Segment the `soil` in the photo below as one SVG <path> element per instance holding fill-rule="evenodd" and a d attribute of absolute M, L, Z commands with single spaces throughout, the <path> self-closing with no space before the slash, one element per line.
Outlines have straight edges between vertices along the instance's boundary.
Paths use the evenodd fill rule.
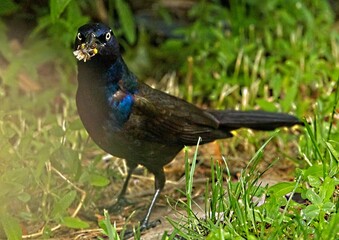
<path fill-rule="evenodd" d="M 227 152 L 226 159 L 233 181 L 237 181 L 238 178 L 250 159 L 255 154 L 255 147 L 251 144 L 244 137 L 238 136 L 234 139 L 224 140 L 205 145 L 199 147 L 199 155 L 197 167 L 195 172 L 193 193 L 195 205 L 193 207 L 193 212 L 200 218 L 204 218 L 205 214 L 204 205 L 204 198 L 206 182 L 209 181 L 210 173 L 210 163 L 211 159 L 221 159 L 221 147 Z M 161 239 L 165 231 L 170 234 L 173 230 L 173 226 L 169 223 L 168 218 L 173 220 L 178 223 L 185 220 L 186 211 L 180 208 L 178 202 L 186 202 L 185 196 L 181 193 L 185 191 L 184 160 L 184 154 L 182 151 L 165 169 L 167 180 L 165 188 L 158 201 L 151 216 L 151 221 L 155 221 L 160 220 L 160 224 L 142 233 L 141 239 L 150 240 Z M 287 158 L 297 156 L 297 151 L 296 144 L 292 141 L 288 143 L 283 143 L 277 139 L 271 141 L 264 150 L 263 159 L 257 168 L 259 173 L 266 171 L 260 179 L 258 183 L 262 186 L 271 185 L 283 181 L 289 181 L 293 180 L 293 174 L 296 164 Z M 144 171 L 143 168 L 138 168 L 132 178 L 128 190 L 127 197 L 133 204 L 127 207 L 118 214 L 110 214 L 112 223 L 115 222 L 119 231 L 127 222 L 130 230 L 132 226 L 137 226 L 139 220 L 143 217 L 153 194 L 153 176 Z M 97 229 L 98 227 L 94 224 L 93 229 L 83 232 L 67 232 L 56 234 L 60 239 L 92 239 L 97 237 L 100 233 Z M 112 203 L 112 193 L 118 193 L 123 182 L 122 179 L 109 186 L 104 192 L 98 205 L 107 205 Z M 113 167 L 121 166 L 124 164 L 120 158 L 113 161 Z M 275 165 L 267 170 L 268 166 L 277 158 L 280 158 Z M 260 137 L 268 139 L 268 134 L 257 133 Z M 191 147 L 189 155 L 193 156 L 195 147 Z M 236 142 L 239 144 L 234 147 L 229 147 Z M 134 211 L 136 211 L 131 218 L 127 220 Z M 285 130 L 280 134 L 288 134 Z M 102 218 L 101 214 L 96 217 Z M 293 130 L 289 133 L 296 133 Z"/>

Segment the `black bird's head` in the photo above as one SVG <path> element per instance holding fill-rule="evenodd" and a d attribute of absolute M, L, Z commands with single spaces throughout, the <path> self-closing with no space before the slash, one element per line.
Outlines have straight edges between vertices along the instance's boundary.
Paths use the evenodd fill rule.
<path fill-rule="evenodd" d="M 120 56 L 119 45 L 111 29 L 105 25 L 101 23 L 92 23 L 81 26 L 78 30 L 78 32 L 75 40 L 74 51 L 73 53 L 79 61 L 83 60 L 85 62 L 91 59 L 91 58 L 100 56 L 103 60 L 109 63 L 113 62 Z"/>

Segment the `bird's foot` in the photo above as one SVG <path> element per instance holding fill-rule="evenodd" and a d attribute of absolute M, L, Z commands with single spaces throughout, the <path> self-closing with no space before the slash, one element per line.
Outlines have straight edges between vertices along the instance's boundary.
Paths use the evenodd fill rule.
<path fill-rule="evenodd" d="M 139 230 L 140 232 L 141 233 L 147 230 L 155 227 L 162 223 L 160 219 L 155 220 L 150 222 L 148 221 L 142 221 L 140 224 Z M 138 230 L 126 230 L 124 234 L 124 239 L 128 239 L 134 236 L 134 233 Z"/>
<path fill-rule="evenodd" d="M 151 228 L 153 228 L 159 225 L 160 223 L 161 225 L 161 221 L 160 219 L 156 219 L 156 220 L 150 222 L 148 221 L 142 221 L 140 225 L 140 230 L 141 232 L 147 230 Z"/>
<path fill-rule="evenodd" d="M 124 197 L 119 197 L 117 201 L 117 202 L 112 205 L 108 207 L 109 212 L 115 213 L 120 212 L 122 211 L 124 207 L 131 205 L 133 204 Z"/>

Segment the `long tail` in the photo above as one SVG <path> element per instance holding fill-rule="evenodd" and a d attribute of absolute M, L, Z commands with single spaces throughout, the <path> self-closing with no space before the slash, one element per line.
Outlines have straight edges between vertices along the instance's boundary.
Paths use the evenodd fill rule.
<path fill-rule="evenodd" d="M 258 130 L 273 130 L 279 127 L 287 126 L 288 127 L 298 124 L 299 125 L 303 125 L 303 122 L 296 117 L 285 113 L 277 113 L 261 111 L 239 111 L 229 110 L 221 111 L 213 110 L 209 111 L 212 115 L 218 119 L 220 123 L 220 129 L 231 130 L 242 128 L 248 128 Z"/>

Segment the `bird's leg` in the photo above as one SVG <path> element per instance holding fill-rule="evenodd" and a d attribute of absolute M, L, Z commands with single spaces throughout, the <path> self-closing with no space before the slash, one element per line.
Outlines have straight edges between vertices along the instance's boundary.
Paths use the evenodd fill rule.
<path fill-rule="evenodd" d="M 140 223 L 140 231 L 146 230 L 146 229 L 154 227 L 159 224 L 160 221 L 158 220 L 155 221 L 150 223 L 149 221 L 151 213 L 155 204 L 160 193 L 164 187 L 165 183 L 165 175 L 162 167 L 161 169 L 153 172 L 155 176 L 155 192 L 153 196 L 152 200 L 148 208 L 145 216 L 141 222 Z"/>
<path fill-rule="evenodd" d="M 127 176 L 125 180 L 122 188 L 121 191 L 118 196 L 117 201 L 116 203 L 109 207 L 109 210 L 113 212 L 117 212 L 121 210 L 121 208 L 130 204 L 128 200 L 127 200 L 125 196 L 128 185 L 129 182 L 132 174 L 136 167 L 137 166 L 129 166 Z"/>
<path fill-rule="evenodd" d="M 165 183 L 165 175 L 163 169 L 161 168 L 160 170 L 156 168 L 156 171 L 152 171 L 155 177 L 155 192 L 152 198 L 152 200 L 148 208 L 145 216 L 141 222 L 140 223 L 140 232 L 144 231 L 150 228 L 152 228 L 156 226 L 160 223 L 160 220 L 156 220 L 152 222 L 149 222 L 150 215 L 160 193 L 164 187 Z M 134 236 L 134 231 L 130 230 L 128 230 L 124 232 L 124 239 L 128 239 Z"/>

